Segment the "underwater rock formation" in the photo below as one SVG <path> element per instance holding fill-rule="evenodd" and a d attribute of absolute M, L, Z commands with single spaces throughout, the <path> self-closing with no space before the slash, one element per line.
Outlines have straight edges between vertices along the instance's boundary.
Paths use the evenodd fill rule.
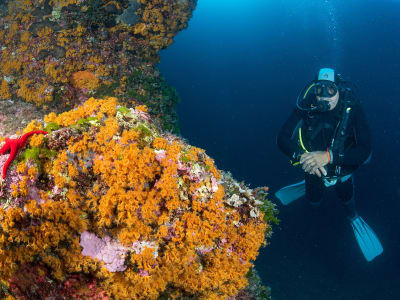
<path fill-rule="evenodd" d="M 0 155 L 0 168 L 5 176 L 0 182 L 0 298 L 21 299 L 265 299 L 266 291 L 262 292 L 252 263 L 271 232 L 271 223 L 276 221 L 274 205 L 267 201 L 267 188 L 250 189 L 243 183 L 236 182 L 229 173 L 219 171 L 204 150 L 191 146 L 174 134 L 179 132 L 175 108 L 178 96 L 174 88 L 168 86 L 155 65 L 159 60 L 158 51 L 169 46 L 178 32 L 186 27 L 198 0 L 0 0 L 0 147 L 4 150 L 10 141 L 16 142 L 22 134 L 39 130 L 47 133 L 30 136 L 27 144 L 22 146 L 10 165 L 15 153 Z"/>
<path fill-rule="evenodd" d="M 174 107 L 178 100 L 175 90 L 167 85 L 154 64 L 159 61 L 158 51 L 165 48 L 172 43 L 175 35 L 186 26 L 196 5 L 196 0 L 175 0 L 163 1 L 159 0 L 117 1 L 95 0 L 24 0 L 20 1 L 6 1 L 8 7 L 3 3 L 0 15 L 0 100 L 22 100 L 40 106 L 47 112 L 52 111 L 61 112 L 81 104 L 91 96 L 100 97 L 111 96 L 118 97 L 120 102 L 129 105 L 133 98 L 147 106 L 151 115 L 166 129 L 177 133 L 178 129 Z"/>
<path fill-rule="evenodd" d="M 266 245 L 266 238 L 271 232 L 271 223 L 274 219 L 275 208 L 266 198 L 268 188 L 251 189 L 242 183 L 238 183 L 227 173 L 219 171 L 204 150 L 191 146 L 177 136 L 161 131 L 148 114 L 146 106 L 140 105 L 130 108 L 118 104 L 117 98 L 97 99 L 91 98 L 77 108 L 60 114 L 50 113 L 41 121 L 32 121 L 22 133 L 38 131 L 45 134 L 32 135 L 26 147 L 22 149 L 1 183 L 0 232 L 0 277 L 4 293 L 29 297 L 24 299 L 42 299 L 56 295 L 63 295 L 73 297 L 83 294 L 93 299 L 159 299 L 164 295 L 194 299 L 227 299 L 236 295 L 249 284 L 246 276 L 251 268 L 261 246 Z M 6 158 L 2 155 L 0 161 L 2 169 Z"/>

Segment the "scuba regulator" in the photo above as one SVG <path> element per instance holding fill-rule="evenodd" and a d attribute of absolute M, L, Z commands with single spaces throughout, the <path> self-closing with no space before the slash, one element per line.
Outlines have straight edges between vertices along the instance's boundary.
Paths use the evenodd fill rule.
<path fill-rule="evenodd" d="M 336 74 L 334 70 L 329 68 L 324 68 L 320 70 L 318 75 L 315 80 L 314 80 L 307 85 L 303 89 L 297 98 L 296 105 L 299 110 L 307 112 L 326 112 L 331 108 L 330 103 L 327 99 L 335 96 L 338 92 L 342 82 L 344 82 L 340 74 Z"/>
<path fill-rule="evenodd" d="M 326 112 L 331 108 L 330 103 L 326 98 L 332 98 L 338 93 L 338 89 L 337 85 L 333 82 L 325 80 L 316 80 L 307 85 L 298 96 L 296 103 L 298 109 L 302 111 L 311 112 Z"/>

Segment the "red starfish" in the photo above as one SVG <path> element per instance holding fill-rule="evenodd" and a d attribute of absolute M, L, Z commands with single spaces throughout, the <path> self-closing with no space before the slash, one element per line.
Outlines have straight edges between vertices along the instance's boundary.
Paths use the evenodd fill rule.
<path fill-rule="evenodd" d="M 45 131 L 35 130 L 37 131 L 31 131 L 23 135 L 21 138 L 13 139 L 6 138 L 5 141 L 6 142 L 4 146 L 0 149 L 0 155 L 2 155 L 10 151 L 10 153 L 9 157 L 3 167 L 3 171 L 2 178 L 4 179 L 6 175 L 8 167 L 15 158 L 19 150 L 23 148 L 25 145 L 29 137 L 35 134 L 47 134 L 47 132 Z"/>

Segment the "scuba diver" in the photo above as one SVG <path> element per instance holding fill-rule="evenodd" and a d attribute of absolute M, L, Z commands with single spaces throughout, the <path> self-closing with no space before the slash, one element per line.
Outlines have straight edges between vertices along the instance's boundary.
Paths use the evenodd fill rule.
<path fill-rule="evenodd" d="M 363 219 L 357 214 L 355 206 L 353 172 L 363 164 L 369 161 L 371 154 L 371 139 L 368 124 L 353 84 L 345 80 L 331 68 L 322 68 L 315 80 L 306 86 L 297 98 L 296 106 L 280 130 L 277 140 L 278 148 L 291 159 L 291 164 L 295 166 L 301 166 L 305 177 L 303 181 L 283 188 L 274 194 L 285 205 L 305 195 L 311 205 L 318 206 L 326 188 L 333 187 L 338 197 L 342 202 L 358 243 L 367 261 L 371 261 L 383 252 L 382 245 L 373 231 Z"/>

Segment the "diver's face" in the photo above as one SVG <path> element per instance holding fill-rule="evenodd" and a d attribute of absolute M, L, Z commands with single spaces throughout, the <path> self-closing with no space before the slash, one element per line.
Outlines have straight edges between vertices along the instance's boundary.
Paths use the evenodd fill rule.
<path fill-rule="evenodd" d="M 336 106 L 338 102 L 339 98 L 339 93 L 337 90 L 336 94 L 331 97 L 322 97 L 318 96 L 316 97 L 318 101 L 325 101 L 329 102 L 330 108 L 329 110 L 333 110 Z"/>

